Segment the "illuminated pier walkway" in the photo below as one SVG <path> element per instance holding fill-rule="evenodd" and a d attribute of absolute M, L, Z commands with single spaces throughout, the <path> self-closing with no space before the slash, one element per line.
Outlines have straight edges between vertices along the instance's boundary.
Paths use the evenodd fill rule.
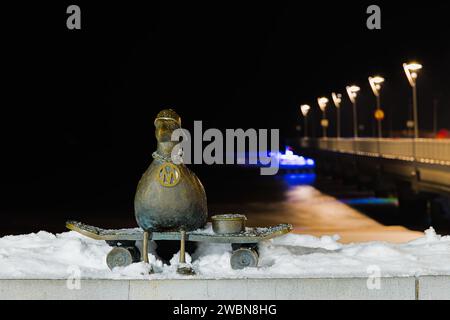
<path fill-rule="evenodd" d="M 392 175 L 412 182 L 419 191 L 426 191 L 450 194 L 450 139 L 427 139 L 387 138 L 378 139 L 374 138 L 323 138 L 321 139 L 301 139 L 299 144 L 303 149 L 315 151 L 315 156 L 319 156 L 323 154 L 337 158 L 350 160 L 359 163 L 361 167 L 365 169 L 376 168 L 377 172 Z"/>
<path fill-rule="evenodd" d="M 443 140 L 433 139 L 395 139 L 357 138 L 355 139 L 339 138 L 316 139 L 318 140 L 305 139 L 301 140 L 301 146 L 306 147 L 314 147 L 322 150 L 366 156 L 373 157 L 379 157 L 389 159 L 394 159 L 406 161 L 416 161 L 420 163 L 443 165 L 450 166 L 450 139 Z"/>

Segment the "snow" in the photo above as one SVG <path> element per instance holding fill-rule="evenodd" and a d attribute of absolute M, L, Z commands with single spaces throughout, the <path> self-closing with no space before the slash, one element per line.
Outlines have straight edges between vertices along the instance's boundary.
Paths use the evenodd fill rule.
<path fill-rule="evenodd" d="M 423 237 L 407 243 L 397 244 L 382 242 L 340 244 L 338 235 L 317 237 L 306 235 L 290 234 L 260 243 L 259 248 L 260 256 L 259 267 L 240 270 L 233 270 L 230 265 L 231 247 L 227 244 L 216 244 L 200 243 L 192 258 L 186 254 L 186 261 L 191 264 L 197 274 L 194 278 L 261 278 L 274 277 L 278 278 L 333 277 L 366 277 L 374 270 L 378 270 L 382 276 L 450 275 L 450 236 L 440 236 L 431 228 L 425 232 Z M 97 241 L 83 236 L 75 232 L 67 232 L 56 235 L 42 231 L 36 234 L 0 237 L 0 279 L 66 279 L 74 274 L 74 270 L 85 279 L 153 279 L 186 278 L 176 273 L 178 254 L 173 257 L 169 265 L 164 264 L 153 254 L 149 254 L 149 259 L 155 273 L 149 274 L 150 267 L 143 263 L 136 263 L 124 268 L 115 268 L 112 272 L 108 269 L 105 258 L 111 248 L 105 241 Z M 154 254 L 155 245 L 149 247 Z"/>
<path fill-rule="evenodd" d="M 214 235 L 216 233 L 213 230 L 212 225 L 213 224 L 209 222 L 202 228 L 200 228 L 192 232 L 198 234 Z"/>

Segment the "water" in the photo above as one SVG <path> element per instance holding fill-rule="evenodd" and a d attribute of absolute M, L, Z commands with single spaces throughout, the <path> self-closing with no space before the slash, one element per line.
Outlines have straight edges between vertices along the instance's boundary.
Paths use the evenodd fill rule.
<path fill-rule="evenodd" d="M 407 230 L 411 228 L 422 231 L 428 227 L 426 223 L 411 226 L 398 215 L 398 204 L 396 198 L 376 198 L 371 191 L 362 191 L 355 187 L 330 179 L 321 177 L 309 172 L 285 172 L 275 176 L 260 176 L 257 168 L 253 169 L 231 166 L 194 166 L 193 168 L 205 186 L 208 198 L 209 214 L 238 213 L 248 215 L 248 225 L 257 226 L 266 226 L 281 223 L 293 223 L 295 232 L 316 235 L 340 234 L 343 242 L 380 240 L 401 242 L 419 237 L 421 233 Z M 0 228 L 0 235 L 36 232 L 43 229 L 52 232 L 63 232 L 66 219 L 80 220 L 90 224 L 111 228 L 134 227 L 133 200 L 135 189 L 135 180 L 117 174 L 113 176 L 101 176 L 96 183 L 86 186 L 87 198 L 75 198 L 69 202 L 49 202 L 51 206 L 34 209 L 32 201 L 25 207 L 10 209 L 9 218 Z M 101 186 L 101 192 L 97 189 Z"/>
<path fill-rule="evenodd" d="M 209 187 L 209 209 L 212 214 L 225 213 L 239 213 L 247 215 L 249 225 L 266 226 L 281 223 L 290 223 L 294 225 L 294 232 L 314 235 L 318 236 L 339 234 L 344 242 L 380 240 L 398 242 L 408 241 L 420 237 L 421 233 L 409 230 L 398 224 L 395 213 L 397 209 L 397 203 L 395 199 L 377 199 L 368 192 L 357 192 L 353 186 L 345 186 L 338 182 L 322 178 L 310 173 L 286 173 L 273 177 L 263 177 L 258 175 L 256 171 L 247 171 L 237 168 L 233 168 L 234 174 L 230 172 L 222 179 L 212 174 L 213 180 L 221 179 L 217 185 L 208 179 L 204 182 Z M 328 190 L 332 195 L 324 193 Z"/>

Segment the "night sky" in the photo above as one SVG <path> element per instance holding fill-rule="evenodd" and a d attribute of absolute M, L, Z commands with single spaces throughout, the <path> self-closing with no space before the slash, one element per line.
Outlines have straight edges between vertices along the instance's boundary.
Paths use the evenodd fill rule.
<path fill-rule="evenodd" d="M 0 143 L 2 147 L 0 215 L 6 220 L 8 232 L 33 229 L 23 222 L 28 217 L 64 217 L 79 212 L 132 211 L 134 189 L 140 176 L 151 161 L 151 153 L 155 148 L 153 120 L 159 110 L 170 107 L 180 114 L 188 129 L 194 120 L 203 120 L 205 128 L 280 128 L 284 138 L 300 135 L 294 128 L 303 121 L 299 116 L 299 104 L 307 103 L 313 106 L 311 121 L 315 134 L 320 135 L 317 97 L 336 91 L 344 94 L 346 85 L 354 83 L 362 88 L 359 104 L 360 123 L 366 125 L 365 136 L 372 135 L 372 118 L 375 100 L 367 80 L 369 75 L 379 74 L 387 78 L 382 95 L 382 106 L 388 114 L 384 129 L 403 130 L 411 114 L 411 90 L 403 72 L 402 63 L 414 58 L 424 65 L 418 83 L 420 129 L 432 130 L 432 100 L 438 100 L 439 128 L 450 127 L 450 5 L 448 1 L 344 1 L 245 2 L 211 1 L 155 2 L 67 1 L 2 4 L 2 107 Z M 79 4 L 82 14 L 82 30 L 66 29 L 66 7 L 71 4 Z M 382 30 L 368 31 L 366 7 L 377 3 L 382 9 Z M 346 95 L 342 111 L 344 136 L 351 135 L 351 107 Z M 334 108 L 329 108 L 329 118 L 334 119 Z M 332 120 L 330 134 L 336 132 Z"/>

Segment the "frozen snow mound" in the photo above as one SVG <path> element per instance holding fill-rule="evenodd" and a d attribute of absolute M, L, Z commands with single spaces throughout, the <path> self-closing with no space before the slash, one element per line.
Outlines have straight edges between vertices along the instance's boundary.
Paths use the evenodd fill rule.
<path fill-rule="evenodd" d="M 375 269 L 382 277 L 436 275 L 450 275 L 450 236 L 439 236 L 434 229 L 430 227 L 421 238 L 404 244 L 395 244 L 383 242 L 356 243 L 345 245 L 338 242 L 339 235 L 318 237 L 306 235 L 291 234 L 259 243 L 260 258 L 258 267 L 241 270 L 233 270 L 230 265 L 231 248 L 230 244 L 218 244 L 200 243 L 197 250 L 191 257 L 187 255 L 187 260 L 197 273 L 193 278 L 203 279 L 228 278 L 304 278 L 366 277 L 372 275 Z M 0 279 L 66 279 L 76 277 L 87 279 L 163 279 L 186 278 L 176 273 L 178 254 L 173 257 L 169 265 L 163 263 L 151 252 L 148 257 L 155 273 L 149 274 L 150 267 L 143 263 L 136 263 L 124 268 L 107 269 L 106 255 L 112 248 L 104 241 L 97 241 L 83 236 L 75 232 L 67 232 L 56 235 L 42 231 L 37 233 L 0 238 Z"/>

